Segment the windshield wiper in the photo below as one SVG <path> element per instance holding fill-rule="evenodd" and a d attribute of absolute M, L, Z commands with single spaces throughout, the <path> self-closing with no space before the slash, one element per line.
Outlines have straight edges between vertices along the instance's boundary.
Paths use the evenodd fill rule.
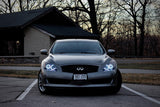
<path fill-rule="evenodd" d="M 66 52 L 58 52 L 55 54 L 66 54 Z"/>
<path fill-rule="evenodd" d="M 95 52 L 81 52 L 79 53 L 86 54 L 98 54 Z"/>
<path fill-rule="evenodd" d="M 54 54 L 69 54 L 67 53 L 72 54 L 76 53 L 74 54 L 80 54 L 78 53 L 83 54 L 98 54 L 95 52 L 58 52 Z"/>

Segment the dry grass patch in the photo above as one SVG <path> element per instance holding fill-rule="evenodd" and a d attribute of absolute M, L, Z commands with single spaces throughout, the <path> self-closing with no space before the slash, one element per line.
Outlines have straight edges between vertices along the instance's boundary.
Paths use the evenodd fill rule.
<path fill-rule="evenodd" d="M 39 71 L 28 71 L 22 70 L 18 71 L 14 70 L 0 70 L 0 76 L 11 77 L 17 77 L 30 78 L 37 78 L 38 72 Z"/>
<path fill-rule="evenodd" d="M 40 67 L 40 64 L 0 64 L 0 66 L 18 66 L 31 67 Z"/>
<path fill-rule="evenodd" d="M 144 84 L 159 85 L 160 85 L 160 74 L 142 74 L 128 73 L 122 73 L 123 82 L 125 83 L 129 83 Z"/>
<path fill-rule="evenodd" d="M 142 63 L 131 63 L 125 64 L 127 63 L 122 64 L 118 64 L 118 68 L 125 69 L 145 69 L 149 70 L 147 69 L 154 70 L 160 70 L 160 62 L 151 62 L 149 63 L 146 62 Z"/>
<path fill-rule="evenodd" d="M 10 77 L 23 78 L 37 78 L 37 75 L 23 75 L 11 74 L 0 74 L 0 76 L 5 77 Z"/>

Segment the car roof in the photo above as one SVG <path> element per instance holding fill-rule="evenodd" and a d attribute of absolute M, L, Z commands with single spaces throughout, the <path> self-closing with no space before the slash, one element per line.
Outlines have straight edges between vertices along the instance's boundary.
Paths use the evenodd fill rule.
<path fill-rule="evenodd" d="M 56 42 L 98 42 L 98 40 L 88 39 L 63 39 L 59 40 L 56 40 Z"/>

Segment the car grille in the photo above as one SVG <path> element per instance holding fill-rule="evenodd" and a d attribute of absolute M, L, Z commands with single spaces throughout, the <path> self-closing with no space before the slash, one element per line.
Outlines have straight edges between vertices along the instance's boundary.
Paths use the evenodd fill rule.
<path fill-rule="evenodd" d="M 97 72 L 98 70 L 98 66 L 86 65 L 68 65 L 66 66 L 62 66 L 62 71 L 65 72 L 76 73 L 80 74 L 85 73 Z"/>

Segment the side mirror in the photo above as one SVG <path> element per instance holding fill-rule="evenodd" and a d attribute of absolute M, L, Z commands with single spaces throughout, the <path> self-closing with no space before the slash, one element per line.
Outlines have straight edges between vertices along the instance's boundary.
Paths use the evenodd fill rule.
<path fill-rule="evenodd" d="M 48 55 L 48 50 L 46 49 L 41 49 L 40 52 L 42 55 Z"/>
<path fill-rule="evenodd" d="M 115 53 L 115 50 L 113 49 L 108 49 L 107 53 L 110 54 L 110 55 Z"/>

